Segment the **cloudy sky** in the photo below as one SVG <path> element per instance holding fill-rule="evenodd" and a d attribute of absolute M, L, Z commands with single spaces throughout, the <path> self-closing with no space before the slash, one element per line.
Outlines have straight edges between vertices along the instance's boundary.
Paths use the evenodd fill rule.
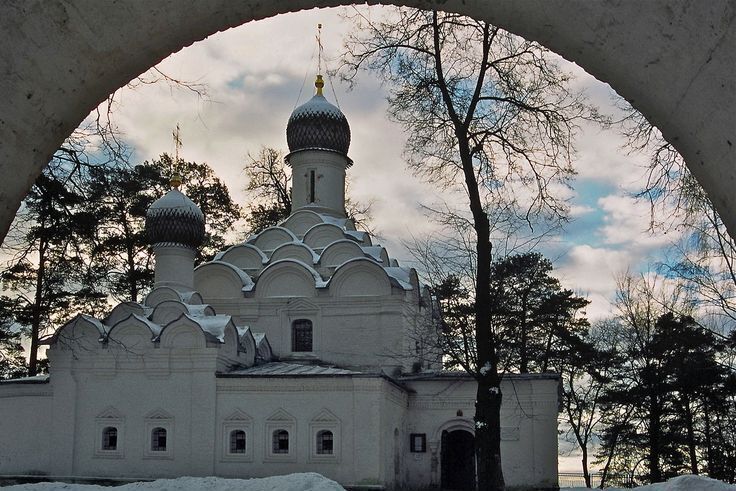
<path fill-rule="evenodd" d="M 340 50 L 342 34 L 350 27 L 339 16 L 341 9 L 327 9 L 279 16 L 220 33 L 180 51 L 162 62 L 158 67 L 172 77 L 206 85 L 207 98 L 163 84 L 145 85 L 118 93 L 114 120 L 134 152 L 134 162 L 154 158 L 164 152 L 173 152 L 172 129 L 180 123 L 184 159 L 209 162 L 241 204 L 247 204 L 243 189 L 246 184 L 242 169 L 248 153 L 256 154 L 262 145 L 286 150 L 285 129 L 291 110 L 311 97 L 316 66 L 315 27 L 322 22 L 325 56 L 335 58 Z M 645 157 L 628 155 L 621 147 L 624 141 L 614 132 L 585 127 L 578 138 L 576 165 L 578 172 L 571 201 L 574 220 L 542 250 L 552 260 L 563 285 L 589 297 L 592 303 L 587 312 L 592 319 L 608 313 L 615 286 L 614 276 L 625 271 L 645 271 L 673 237 L 648 233 L 649 211 L 647 203 L 637 203 L 631 196 L 643 180 Z M 328 99 L 336 99 L 351 124 L 352 136 L 350 155 L 356 164 L 349 170 L 352 195 L 360 201 L 372 201 L 375 227 L 392 256 L 407 264 L 413 263 L 401 241 L 432 232 L 432 227 L 423 214 L 419 204 L 431 205 L 442 199 L 433 187 L 420 182 L 405 167 L 402 151 L 405 137 L 401 128 L 386 119 L 385 91 L 375 77 L 366 73 L 352 92 L 335 80 L 325 88 Z M 575 76 L 574 85 L 585 90 L 592 102 L 614 117 L 613 90 L 572 64 L 559 60 Z"/>

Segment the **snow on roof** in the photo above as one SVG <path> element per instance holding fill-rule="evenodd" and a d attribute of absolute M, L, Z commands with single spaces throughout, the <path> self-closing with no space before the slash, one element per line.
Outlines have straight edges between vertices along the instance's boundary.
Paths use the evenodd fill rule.
<path fill-rule="evenodd" d="M 441 371 L 426 371 L 413 374 L 408 374 L 400 376 L 397 380 L 402 381 L 434 380 L 449 379 L 472 379 L 474 376 L 463 370 L 448 371 L 443 370 Z M 502 374 L 502 380 L 542 380 L 549 379 L 556 380 L 560 378 L 559 373 L 548 372 L 543 373 L 528 373 L 522 374 L 510 373 Z"/>
<path fill-rule="evenodd" d="M 276 376 L 340 376 L 359 375 L 363 373 L 355 371 L 333 367 L 314 365 L 305 365 L 292 363 L 278 362 L 272 362 L 261 365 L 237 370 L 229 372 L 224 375 L 245 376 L 263 376 L 267 377 Z"/>
<path fill-rule="evenodd" d="M 384 267 L 384 269 L 389 276 L 397 281 L 402 288 L 406 290 L 413 290 L 413 287 L 411 283 L 410 269 L 401 267 Z"/>
<path fill-rule="evenodd" d="M 324 223 L 332 224 L 341 227 L 339 228 L 345 229 L 346 218 L 340 218 L 320 213 L 317 213 Z"/>
<path fill-rule="evenodd" d="M 225 339 L 225 328 L 231 321 L 231 315 L 219 314 L 218 315 L 201 317 L 194 317 L 187 315 L 190 320 L 198 324 L 203 331 L 213 336 L 219 341 L 224 343 Z"/>

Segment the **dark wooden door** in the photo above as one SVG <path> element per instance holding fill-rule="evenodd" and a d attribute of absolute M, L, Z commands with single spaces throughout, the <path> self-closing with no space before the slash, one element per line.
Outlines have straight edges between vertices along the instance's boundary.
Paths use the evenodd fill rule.
<path fill-rule="evenodd" d="M 457 430 L 442 432 L 441 447 L 441 486 L 443 490 L 471 491 L 475 489 L 475 458 L 474 437 L 469 431 Z"/>

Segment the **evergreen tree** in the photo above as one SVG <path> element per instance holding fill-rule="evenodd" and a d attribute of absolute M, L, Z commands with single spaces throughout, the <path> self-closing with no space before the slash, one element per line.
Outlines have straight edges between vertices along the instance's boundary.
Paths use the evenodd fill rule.
<path fill-rule="evenodd" d="M 499 356 L 505 369 L 522 373 L 545 371 L 552 369 L 559 370 L 563 364 L 573 363 L 573 360 L 590 352 L 591 348 L 585 341 L 589 326 L 587 319 L 581 313 L 590 302 L 561 287 L 559 280 L 551 275 L 553 269 L 550 261 L 538 253 L 525 253 L 509 256 L 493 263 L 491 270 L 491 309 L 499 347 Z"/>
<path fill-rule="evenodd" d="M 54 159 L 37 179 L 16 218 L 3 246 L 11 257 L 1 275 L 5 290 L 10 291 L 13 304 L 12 321 L 21 326 L 21 332 L 30 339 L 28 373 L 33 377 L 39 370 L 38 350 L 41 337 L 59 323 L 80 310 L 98 312 L 104 304 L 104 296 L 95 287 L 94 275 L 89 262 L 89 251 L 86 247 L 90 242 L 94 221 L 83 208 L 86 198 L 81 190 L 86 186 L 83 169 L 68 166 L 65 162 Z"/>
<path fill-rule="evenodd" d="M 3 296 L 0 299 L 0 379 L 8 379 L 20 377 L 26 375 L 28 369 L 24 355 L 24 351 L 21 342 L 21 337 L 19 332 L 13 329 L 13 311 L 15 307 L 14 303 L 9 297 Z"/>

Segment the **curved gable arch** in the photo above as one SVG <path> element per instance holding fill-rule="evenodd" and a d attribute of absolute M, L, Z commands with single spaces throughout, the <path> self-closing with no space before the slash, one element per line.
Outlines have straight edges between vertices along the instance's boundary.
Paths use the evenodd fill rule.
<path fill-rule="evenodd" d="M 285 228 L 277 226 L 273 226 L 266 229 L 248 241 L 266 254 L 274 250 L 279 246 L 283 244 L 298 241 L 298 238 L 289 230 Z"/>
<path fill-rule="evenodd" d="M 344 239 L 345 235 L 344 231 L 336 225 L 329 223 L 321 223 L 310 228 L 304 235 L 304 243 L 308 245 L 313 249 L 321 249 L 336 241 Z"/>
<path fill-rule="evenodd" d="M 316 296 L 316 289 L 317 282 L 321 280 L 318 273 L 311 267 L 301 262 L 290 259 L 285 259 L 273 263 L 263 270 L 258 279 L 255 290 L 258 297 L 312 297 Z"/>
<path fill-rule="evenodd" d="M 124 302 L 115 306 L 103 321 L 107 324 L 113 326 L 122 320 L 127 318 L 132 314 L 146 316 L 150 310 L 142 305 L 134 302 Z"/>
<path fill-rule="evenodd" d="M 312 249 L 308 246 L 299 242 L 284 244 L 275 249 L 271 255 L 270 260 L 271 263 L 284 259 L 294 259 L 305 263 L 306 264 L 311 265 L 315 263 L 315 255 Z"/>
<path fill-rule="evenodd" d="M 320 257 L 319 264 L 325 267 L 336 267 L 352 259 L 362 258 L 366 255 L 360 245 L 353 241 L 348 239 L 341 239 L 330 244 L 324 249 Z"/>
<path fill-rule="evenodd" d="M 119 347 L 125 350 L 132 350 L 153 348 L 152 340 L 160 333 L 160 327 L 153 324 L 146 319 L 135 314 L 131 314 L 126 318 L 121 320 L 111 327 L 108 336 L 108 347 Z"/>
<path fill-rule="evenodd" d="M 88 351 L 100 348 L 102 339 L 106 336 L 105 327 L 101 322 L 92 317 L 80 314 L 68 322 L 55 333 L 52 342 L 62 349 L 77 351 Z"/>
<path fill-rule="evenodd" d="M 337 297 L 362 296 L 385 296 L 391 294 L 391 283 L 388 276 L 382 267 L 372 260 L 365 258 L 351 260 L 338 267 L 331 279 L 329 285 L 330 294 Z"/>
<path fill-rule="evenodd" d="M 173 288 L 166 286 L 162 286 L 153 289 L 146 297 L 144 301 L 144 304 L 149 307 L 154 307 L 160 303 L 167 300 L 181 301 L 181 294 Z"/>
<path fill-rule="evenodd" d="M 224 252 L 216 256 L 216 260 L 229 263 L 245 271 L 254 273 L 261 270 L 268 259 L 266 255 L 258 248 L 251 244 L 246 243 L 233 246 L 229 248 Z"/>
<path fill-rule="evenodd" d="M 310 210 L 298 210 L 281 223 L 280 226 L 289 229 L 298 237 L 303 237 L 306 232 L 312 227 L 323 222 L 323 220 L 321 216 L 315 212 Z"/>
<path fill-rule="evenodd" d="M 197 289 L 205 299 L 239 298 L 243 296 L 243 291 L 252 289 L 253 283 L 251 279 L 245 272 L 229 263 L 220 261 L 215 261 L 199 265 L 194 271 L 194 284 Z"/>
<path fill-rule="evenodd" d="M 164 326 L 159 337 L 161 348 L 182 348 L 189 349 L 206 348 L 206 343 L 205 333 L 198 324 L 189 318 L 186 314 L 182 314 L 179 318 Z"/>

